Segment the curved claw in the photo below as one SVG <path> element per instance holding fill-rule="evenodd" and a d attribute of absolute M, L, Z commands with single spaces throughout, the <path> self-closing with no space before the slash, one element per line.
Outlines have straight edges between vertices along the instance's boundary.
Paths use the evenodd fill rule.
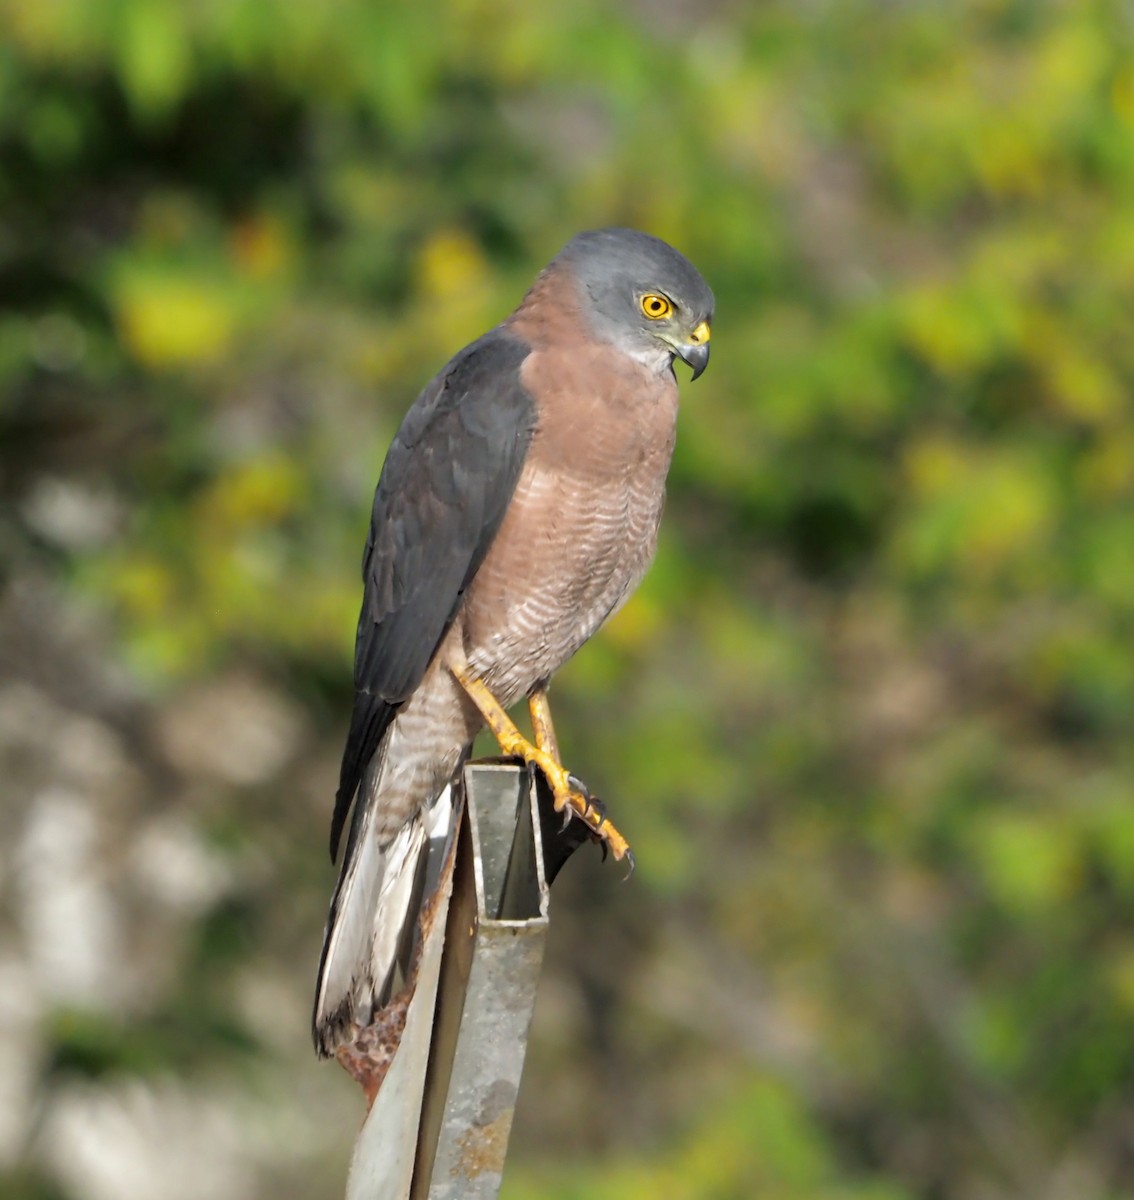
<path fill-rule="evenodd" d="M 634 873 L 636 866 L 636 860 L 632 851 L 627 849 L 624 857 L 627 864 L 627 870 L 622 880 L 623 883 L 627 882 Z"/>
<path fill-rule="evenodd" d="M 599 798 L 588 793 L 583 795 L 584 805 L 584 811 L 580 813 L 567 807 L 564 811 L 564 819 L 561 829 L 566 829 L 573 817 L 580 819 L 585 824 L 592 834 L 598 834 L 607 818 L 606 806 Z"/>
<path fill-rule="evenodd" d="M 607 808 L 603 801 L 597 796 L 588 796 L 587 801 L 587 810 L 585 818 L 588 824 L 597 832 L 607 820 Z"/>
<path fill-rule="evenodd" d="M 592 799 L 591 794 L 586 784 L 574 774 L 568 773 L 567 780 L 571 788 L 580 795 L 589 803 Z"/>

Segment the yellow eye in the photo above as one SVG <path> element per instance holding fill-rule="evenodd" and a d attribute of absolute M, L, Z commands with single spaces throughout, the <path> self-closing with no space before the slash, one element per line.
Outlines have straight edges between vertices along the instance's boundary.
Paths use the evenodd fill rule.
<path fill-rule="evenodd" d="M 658 294 L 646 294 L 640 299 L 641 309 L 646 317 L 652 320 L 658 320 L 671 314 L 673 310 L 673 305 L 665 296 Z"/>

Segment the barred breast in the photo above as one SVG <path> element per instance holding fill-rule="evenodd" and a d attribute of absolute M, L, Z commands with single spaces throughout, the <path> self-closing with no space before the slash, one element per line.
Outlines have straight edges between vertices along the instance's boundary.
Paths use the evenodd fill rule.
<path fill-rule="evenodd" d="M 665 479 L 673 451 L 677 407 L 675 379 L 602 348 L 571 358 L 532 355 L 525 366 L 526 384 L 541 394 L 540 421 L 508 514 L 466 597 L 460 620 L 468 662 L 504 704 L 511 704 L 554 673 L 628 597 L 640 581 L 653 557 L 664 500 Z M 585 385 L 597 377 L 608 381 L 600 394 Z"/>

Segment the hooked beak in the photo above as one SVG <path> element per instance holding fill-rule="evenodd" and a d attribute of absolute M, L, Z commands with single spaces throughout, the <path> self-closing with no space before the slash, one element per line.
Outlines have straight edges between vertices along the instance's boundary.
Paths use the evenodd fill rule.
<path fill-rule="evenodd" d="M 691 379 L 695 381 L 704 371 L 708 364 L 710 355 L 710 328 L 707 321 L 701 321 L 692 332 L 688 343 L 681 343 L 674 346 L 675 351 L 682 361 L 691 367 L 693 373 Z"/>

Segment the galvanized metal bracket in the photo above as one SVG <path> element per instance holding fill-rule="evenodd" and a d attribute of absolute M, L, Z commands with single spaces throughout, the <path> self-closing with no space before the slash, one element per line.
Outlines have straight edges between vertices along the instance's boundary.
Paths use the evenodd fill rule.
<path fill-rule="evenodd" d="M 527 770 L 511 764 L 476 764 L 464 769 L 454 819 L 460 821 L 454 853 L 448 852 L 435 895 L 428 900 L 429 928 L 423 928 L 414 989 L 405 1011 L 404 1031 L 357 1142 L 347 1189 L 348 1200 L 496 1200 L 501 1181 L 548 929 L 549 894 L 545 858 L 553 875 L 586 835 L 582 827 L 561 832 L 542 778 L 534 788 Z"/>

